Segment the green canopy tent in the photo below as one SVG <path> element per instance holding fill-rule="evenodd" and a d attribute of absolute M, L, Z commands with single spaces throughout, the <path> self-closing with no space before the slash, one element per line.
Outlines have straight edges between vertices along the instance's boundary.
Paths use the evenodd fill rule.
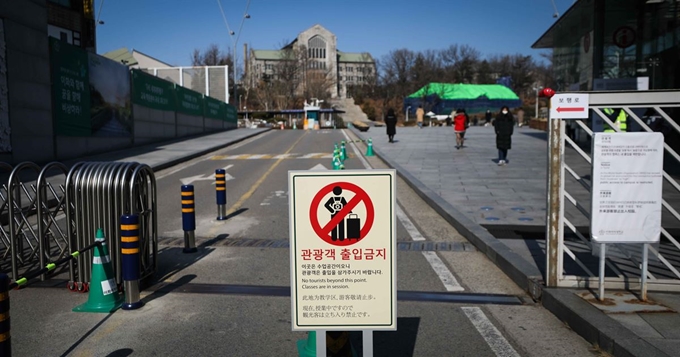
<path fill-rule="evenodd" d="M 469 112 L 478 112 L 488 110 L 497 111 L 503 106 L 507 106 L 510 108 L 520 107 L 522 103 L 518 96 L 508 87 L 498 84 L 460 84 L 438 83 L 430 83 L 404 99 L 404 109 L 413 113 L 419 105 L 423 105 L 426 110 L 430 110 L 438 114 L 448 114 L 455 109 L 462 108 Z"/>

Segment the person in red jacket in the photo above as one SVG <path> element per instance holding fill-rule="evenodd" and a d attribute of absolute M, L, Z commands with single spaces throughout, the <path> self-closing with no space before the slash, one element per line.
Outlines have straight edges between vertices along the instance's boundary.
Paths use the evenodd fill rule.
<path fill-rule="evenodd" d="M 453 121 L 454 131 L 456 135 L 456 149 L 459 149 L 463 147 L 465 134 L 467 125 L 467 117 L 465 111 L 462 109 L 457 109 L 453 117 Z"/>

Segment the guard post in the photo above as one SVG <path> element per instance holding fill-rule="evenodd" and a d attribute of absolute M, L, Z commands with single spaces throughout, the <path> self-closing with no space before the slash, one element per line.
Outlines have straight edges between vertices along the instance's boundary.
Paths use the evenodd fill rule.
<path fill-rule="evenodd" d="M 139 218 L 137 214 L 131 215 L 122 215 L 120 228 L 121 234 L 121 257 L 122 273 L 124 288 L 125 301 L 122 305 L 122 309 L 127 310 L 133 310 L 141 307 L 145 304 L 140 300 L 139 284 L 140 272 L 140 255 L 139 232 Z"/>
<path fill-rule="evenodd" d="M 217 220 L 226 220 L 226 205 L 227 201 L 226 188 L 226 182 L 225 178 L 226 170 L 224 169 L 216 169 L 215 174 L 216 197 L 217 211 Z"/>
<path fill-rule="evenodd" d="M 183 250 L 184 253 L 193 253 L 197 251 L 195 244 L 195 212 L 194 189 L 194 185 L 182 185 L 181 190 L 182 216 L 182 221 L 184 233 L 184 240 L 185 246 Z"/>
<path fill-rule="evenodd" d="M 7 274 L 0 274 L 0 356 L 4 356 L 11 357 L 12 353 L 11 345 L 10 326 L 10 319 L 9 284 L 10 280 Z"/>

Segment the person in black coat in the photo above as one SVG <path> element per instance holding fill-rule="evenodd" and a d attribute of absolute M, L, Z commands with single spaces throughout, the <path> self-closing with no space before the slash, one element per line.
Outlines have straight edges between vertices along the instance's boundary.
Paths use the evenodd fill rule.
<path fill-rule="evenodd" d="M 397 118 L 392 108 L 389 108 L 387 114 L 386 119 L 385 117 L 386 130 L 389 140 L 390 144 L 394 142 L 393 139 L 396 133 L 396 130 Z"/>
<path fill-rule="evenodd" d="M 507 152 L 511 147 L 511 137 L 513 133 L 514 125 L 514 119 L 507 106 L 503 106 L 500 113 L 496 117 L 495 121 L 493 123 L 496 135 L 496 145 L 499 152 L 499 156 L 498 165 L 501 166 L 507 164 Z"/>

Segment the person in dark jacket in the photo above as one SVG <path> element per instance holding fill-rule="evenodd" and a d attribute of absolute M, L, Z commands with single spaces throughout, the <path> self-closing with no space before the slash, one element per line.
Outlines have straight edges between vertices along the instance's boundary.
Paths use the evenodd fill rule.
<path fill-rule="evenodd" d="M 514 125 L 514 119 L 507 106 L 503 106 L 500 113 L 496 117 L 495 121 L 493 123 L 496 135 L 496 145 L 499 152 L 499 156 L 498 165 L 501 166 L 507 164 L 507 152 L 511 147 L 511 137 L 513 133 Z"/>
<path fill-rule="evenodd" d="M 396 129 L 397 119 L 393 109 L 389 107 L 387 114 L 386 119 L 385 117 L 386 130 L 389 140 L 390 144 L 391 143 L 395 142 L 393 140 L 396 133 Z"/>

